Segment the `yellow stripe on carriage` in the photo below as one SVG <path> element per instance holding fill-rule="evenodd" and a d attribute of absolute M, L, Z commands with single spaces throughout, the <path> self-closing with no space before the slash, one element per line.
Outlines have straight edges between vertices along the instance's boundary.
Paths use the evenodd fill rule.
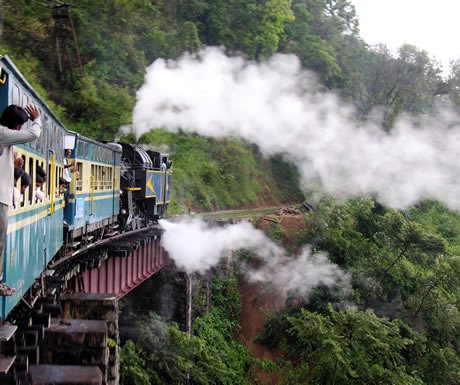
<path fill-rule="evenodd" d="M 108 199 L 113 199 L 114 195 L 112 191 L 111 193 L 98 196 L 96 194 L 94 197 L 90 196 L 85 197 L 84 200 L 85 202 L 89 201 L 93 201 Z M 70 204 L 71 203 L 75 203 L 76 198 L 71 198 L 73 199 L 69 199 Z M 77 194 L 77 199 L 79 198 Z M 115 196 L 117 196 L 116 194 Z"/>
<path fill-rule="evenodd" d="M 10 234 L 14 232 L 32 224 L 50 215 L 49 213 L 49 209 L 46 205 L 36 214 L 20 220 L 15 222 L 8 225 L 7 234 Z M 64 208 L 65 204 L 64 202 L 57 204 L 56 205 L 54 213 L 58 210 Z"/>

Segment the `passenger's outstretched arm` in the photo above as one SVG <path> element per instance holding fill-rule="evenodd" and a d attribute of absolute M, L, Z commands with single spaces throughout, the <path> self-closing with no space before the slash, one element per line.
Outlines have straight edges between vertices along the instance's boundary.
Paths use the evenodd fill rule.
<path fill-rule="evenodd" d="M 29 127 L 25 127 L 20 130 L 13 130 L 6 127 L 0 126 L 0 144 L 5 145 L 13 145 L 25 143 L 38 139 L 41 133 L 41 122 L 39 110 L 33 106 L 27 106 L 25 109 L 29 114 L 34 123 Z"/>

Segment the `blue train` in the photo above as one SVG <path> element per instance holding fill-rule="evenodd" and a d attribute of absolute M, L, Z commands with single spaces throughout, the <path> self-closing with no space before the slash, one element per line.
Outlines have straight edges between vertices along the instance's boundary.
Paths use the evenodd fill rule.
<path fill-rule="evenodd" d="M 171 198 L 172 171 L 169 155 L 145 150 L 139 146 L 123 143 L 101 143 L 67 130 L 7 56 L 1 56 L 0 61 L 0 111 L 12 104 L 23 106 L 33 104 L 39 108 L 42 118 L 42 133 L 39 139 L 27 144 L 16 146 L 14 150 L 18 157 L 23 157 L 23 169 L 32 178 L 32 183 L 23 193 L 20 200 L 10 210 L 5 252 L 4 281 L 10 286 L 17 289 L 12 297 L 1 297 L 1 317 L 5 318 L 44 273 L 50 261 L 86 245 L 122 232 L 133 230 L 148 226 L 164 215 Z M 61 185 L 66 162 L 74 163 L 71 180 L 64 192 Z M 46 170 L 46 182 L 42 184 L 36 176 L 39 169 Z M 15 187 L 21 192 L 20 178 Z M 70 150 L 66 161 L 64 155 L 66 149 Z"/>

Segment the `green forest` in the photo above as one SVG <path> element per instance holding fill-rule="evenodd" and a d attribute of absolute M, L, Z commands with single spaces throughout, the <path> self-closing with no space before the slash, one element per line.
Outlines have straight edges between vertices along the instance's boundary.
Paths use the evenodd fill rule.
<path fill-rule="evenodd" d="M 69 128 L 97 139 L 114 139 L 120 126 L 130 123 L 136 90 L 142 85 L 146 67 L 158 58 L 175 58 L 186 52 L 194 52 L 205 46 L 215 45 L 222 46 L 230 53 L 240 53 L 251 59 L 262 61 L 277 52 L 292 53 L 299 57 L 303 66 L 316 72 L 325 88 L 335 90 L 356 106 L 357 114 L 364 119 L 377 105 L 383 109 L 383 126 L 390 130 L 396 116 L 404 112 L 423 114 L 429 112 L 438 98 L 450 99 L 455 104 L 460 104 L 460 64 L 454 62 L 447 78 L 443 77 L 439 63 L 426 52 L 410 45 L 402 46 L 396 56 L 383 46 L 370 48 L 359 36 L 359 21 L 349 0 L 279 0 L 261 1 L 219 0 L 213 1 L 197 0 L 181 1 L 129 0 L 74 1 L 71 9 L 82 66 L 82 74 L 75 67 L 73 72 L 59 73 L 55 40 L 55 25 L 51 0 L 3 0 L 3 32 L 0 45 L 2 52 L 6 52 Z M 197 209 L 210 209 L 296 201 L 303 198 L 296 187 L 297 177 L 295 170 L 279 173 L 287 167 L 280 159 L 264 160 L 255 148 L 246 146 L 236 141 L 217 142 L 208 139 L 155 132 L 140 139 L 141 143 L 166 144 L 174 155 L 176 211 L 186 211 L 187 205 Z M 237 173 L 233 162 L 234 158 L 240 159 Z"/>
<path fill-rule="evenodd" d="M 284 311 L 269 316 L 264 330 L 257 339 L 260 343 L 283 352 L 279 361 L 257 360 L 238 339 L 240 296 L 238 285 L 241 274 L 238 264 L 229 280 L 215 279 L 212 285 L 212 310 L 195 319 L 193 337 L 183 333 L 176 324 L 163 322 L 157 315 L 146 313 L 139 318 L 137 326 L 145 337 L 123 346 L 121 356 L 121 384 L 126 385 L 168 384 L 224 385 L 261 383 L 256 373 L 261 369 L 276 376 L 279 384 L 343 385 L 374 384 L 414 385 L 460 385 L 460 217 L 437 202 L 422 202 L 404 211 L 386 208 L 370 197 L 342 202 L 326 196 L 319 204 L 316 211 L 305 214 L 306 229 L 297 235 L 295 248 L 308 243 L 316 250 L 326 251 L 332 261 L 352 275 L 352 292 L 340 293 L 318 287 L 307 300 L 298 300 L 293 293 Z M 276 53 L 291 53 L 298 56 L 304 68 L 315 71 L 325 89 L 336 91 L 356 108 L 356 119 L 364 119 L 379 105 L 383 130 L 391 131 L 396 118 L 405 113 L 427 115 L 439 100 L 460 108 L 460 60 L 446 70 L 427 52 L 411 45 L 402 45 L 396 54 L 384 46 L 370 46 L 360 37 L 358 16 L 350 0 L 86 0 L 70 1 L 82 69 L 60 75 L 57 66 L 52 0 L 2 0 L 3 23 L 0 44 L 2 54 L 6 52 L 68 128 L 95 139 L 114 140 L 120 127 L 130 123 L 137 89 L 142 85 L 146 67 L 158 58 L 177 58 L 185 52 L 195 53 L 205 46 L 222 46 L 230 54 L 242 54 L 255 61 L 264 61 Z M 187 212 L 300 203 L 304 198 L 296 168 L 280 158 L 265 159 L 255 146 L 233 139 L 219 141 L 194 135 L 173 134 L 158 128 L 140 138 L 139 143 L 166 148 L 172 155 L 174 171 L 174 201 L 169 210 L 171 214 Z"/>

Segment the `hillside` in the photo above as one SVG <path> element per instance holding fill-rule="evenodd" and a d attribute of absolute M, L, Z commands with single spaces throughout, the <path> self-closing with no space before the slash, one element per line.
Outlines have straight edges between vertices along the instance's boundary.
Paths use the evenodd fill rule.
<path fill-rule="evenodd" d="M 158 58 L 175 58 L 186 52 L 195 52 L 208 45 L 223 45 L 229 53 L 241 53 L 251 59 L 262 61 L 277 52 L 296 53 L 305 68 L 315 71 L 326 88 L 334 89 L 354 103 L 360 116 L 365 117 L 377 105 L 383 109 L 382 124 L 390 129 L 395 117 L 402 112 L 425 113 L 431 109 L 435 98 L 442 93 L 456 102 L 460 99 L 458 92 L 459 66 L 453 65 L 449 79 L 442 79 L 439 65 L 427 53 L 412 46 L 403 46 L 395 57 L 384 47 L 368 47 L 359 35 L 359 23 L 354 9 L 348 0 L 333 1 L 329 0 L 207 1 L 203 0 L 183 1 L 110 0 L 96 1 L 82 0 L 69 2 L 82 69 L 80 74 L 73 38 L 58 52 L 56 45 L 57 24 L 53 16 L 53 1 L 4 0 L 3 5 L 4 23 L 0 46 L 2 51 L 10 55 L 27 78 L 49 102 L 68 127 L 93 138 L 114 140 L 120 126 L 130 123 L 136 91 L 142 83 L 146 67 Z M 179 205 L 177 211 L 185 211 L 190 205 L 195 209 L 208 209 L 275 204 L 300 200 L 302 196 L 297 187 L 297 173 L 280 159 L 263 160 L 255 148 L 234 140 L 220 142 L 183 135 L 170 135 L 158 131 L 140 139 L 145 144 L 166 144 L 173 155 L 176 178 L 176 201 Z M 69 55 L 70 61 L 61 72 L 58 68 L 58 53 Z"/>
<path fill-rule="evenodd" d="M 270 315 L 265 311 L 279 311 L 270 292 L 261 299 L 244 280 L 244 266 L 254 256 L 241 252 L 226 279 L 216 276 L 210 285 L 212 309 L 196 317 L 192 337 L 145 309 L 136 326 L 147 337 L 126 344 L 122 350 L 121 372 L 123 384 L 256 384 L 265 379 L 282 384 L 329 384 L 460 385 L 460 217 L 436 201 L 423 201 L 404 210 L 386 208 L 370 196 L 344 201 L 326 197 L 296 218 L 305 226 L 273 216 L 260 227 L 292 255 L 307 243 L 315 251 L 327 253 L 330 260 L 350 276 L 350 287 L 343 291 L 318 287 L 307 298 L 296 292 L 290 293 L 285 310 Z M 3 0 L 3 32 L 0 44 L 1 52 L 7 53 L 69 128 L 96 139 L 113 140 L 119 136 L 119 127 L 130 124 L 137 91 L 143 83 L 146 67 L 159 58 L 174 59 L 186 52 L 193 54 L 207 46 L 222 46 L 229 55 L 239 54 L 260 63 L 277 53 L 297 54 L 304 69 L 313 70 L 322 90 L 330 90 L 354 106 L 356 122 L 371 116 L 387 134 L 392 132 L 396 118 L 405 114 L 425 117 L 441 100 L 456 110 L 460 105 L 460 62 L 454 63 L 446 78 L 437 62 L 425 51 L 406 44 L 393 54 L 384 46 L 370 47 L 359 36 L 359 21 L 350 0 L 75 0 L 70 3 L 82 70 L 76 63 L 59 72 L 55 39 L 56 27 L 51 0 Z M 298 171 L 280 155 L 267 160 L 256 146 L 234 138 L 216 140 L 181 132 L 174 134 L 155 126 L 152 131 L 137 139 L 129 134 L 122 139 L 162 149 L 172 155 L 174 175 L 174 201 L 169 210 L 171 214 L 232 208 L 261 207 L 300 202 L 310 192 L 300 192 Z M 242 329 L 252 325 L 251 306 L 257 306 L 257 331 Z M 258 333 L 266 316 L 268 321 L 256 341 L 238 341 Z M 70 39 L 68 53 L 75 60 L 77 50 Z M 263 352 L 253 358 L 251 349 L 255 346 Z M 282 358 L 276 361 L 258 358 Z"/>

